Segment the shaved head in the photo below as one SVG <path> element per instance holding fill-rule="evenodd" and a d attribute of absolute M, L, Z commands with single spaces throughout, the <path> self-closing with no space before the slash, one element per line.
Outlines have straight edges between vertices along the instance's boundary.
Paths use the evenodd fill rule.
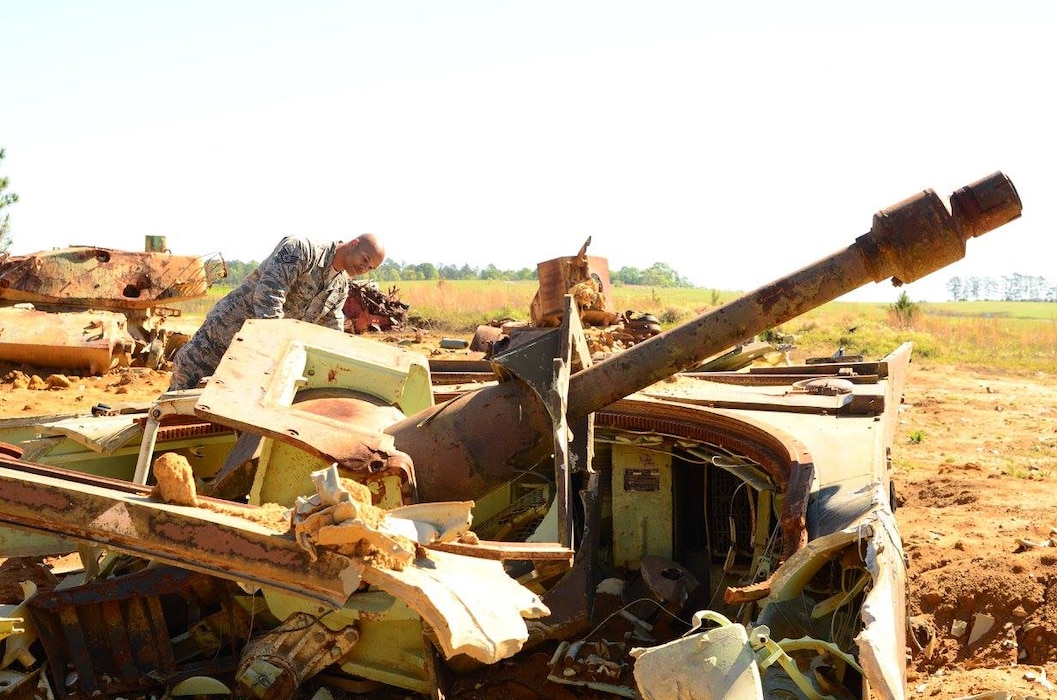
<path fill-rule="evenodd" d="M 385 250 L 375 234 L 365 233 L 346 243 L 339 245 L 335 254 L 334 265 L 335 269 L 346 271 L 349 275 L 354 276 L 365 274 L 377 268 L 385 261 Z"/>

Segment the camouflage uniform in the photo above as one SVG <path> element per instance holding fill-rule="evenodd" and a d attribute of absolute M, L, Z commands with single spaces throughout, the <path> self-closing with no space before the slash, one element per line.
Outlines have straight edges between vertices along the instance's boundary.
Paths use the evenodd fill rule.
<path fill-rule="evenodd" d="M 201 379 L 213 373 L 231 341 L 247 318 L 293 318 L 340 330 L 344 327 L 343 306 L 349 291 L 349 276 L 343 271 L 335 271 L 332 265 L 336 249 L 340 242 L 318 243 L 295 237 L 288 237 L 283 239 L 271 254 L 236 288 L 219 301 L 207 315 L 202 325 L 187 344 L 182 347 L 174 357 L 169 390 L 188 389 L 196 387 Z"/>

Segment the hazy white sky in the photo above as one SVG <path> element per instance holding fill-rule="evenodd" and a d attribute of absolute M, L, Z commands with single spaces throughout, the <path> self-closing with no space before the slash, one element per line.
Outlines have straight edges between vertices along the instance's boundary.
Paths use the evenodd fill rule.
<path fill-rule="evenodd" d="M 0 0 L 0 144 L 8 153 L 1 167 L 21 201 L 9 210 L 16 255 L 75 243 L 140 250 L 146 234 L 165 235 L 173 252 L 259 261 L 284 234 L 342 239 L 373 230 L 397 261 L 519 268 L 575 252 L 590 234 L 590 254 L 607 257 L 613 269 L 664 262 L 701 287 L 749 290 L 844 247 L 869 229 L 874 212 L 928 187 L 942 195 L 999 169 L 1011 178 L 1024 200 L 1024 218 L 970 243 L 967 259 L 907 288 L 914 300 L 942 300 L 951 275 L 1039 274 L 1057 283 L 1052 257 L 1057 209 L 1057 119 L 1052 71 L 1057 64 L 1057 4 L 959 1 L 813 2 L 602 1 L 230 2 L 23 2 Z M 882 282 L 852 297 L 893 301 L 899 292 Z"/>

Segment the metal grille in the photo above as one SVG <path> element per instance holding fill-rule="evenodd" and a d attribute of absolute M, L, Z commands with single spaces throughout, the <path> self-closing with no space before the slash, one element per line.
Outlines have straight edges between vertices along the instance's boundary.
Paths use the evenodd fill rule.
<path fill-rule="evenodd" d="M 709 545 L 714 557 L 723 558 L 734 543 L 732 539 L 731 524 L 732 521 L 738 553 L 750 550 L 752 526 L 748 490 L 743 481 L 725 470 L 713 468 L 708 471 L 706 487 L 710 517 Z"/>
<path fill-rule="evenodd" d="M 508 506 L 473 529 L 481 539 L 503 541 L 524 541 L 534 532 L 547 513 L 552 496 L 552 490 L 548 484 L 534 484 L 527 487 L 527 491 Z"/>

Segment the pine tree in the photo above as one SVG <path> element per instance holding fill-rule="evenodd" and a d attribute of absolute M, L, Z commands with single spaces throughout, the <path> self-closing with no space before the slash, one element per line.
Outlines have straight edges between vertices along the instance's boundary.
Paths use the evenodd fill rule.
<path fill-rule="evenodd" d="M 6 253 L 12 241 L 10 236 L 9 217 L 7 213 L 2 213 L 5 208 L 17 202 L 19 198 L 17 194 L 5 192 L 9 184 L 8 178 L 0 176 L 0 214 L 0 253 Z M 4 149 L 0 148 L 0 163 L 2 163 L 5 153 Z"/>

